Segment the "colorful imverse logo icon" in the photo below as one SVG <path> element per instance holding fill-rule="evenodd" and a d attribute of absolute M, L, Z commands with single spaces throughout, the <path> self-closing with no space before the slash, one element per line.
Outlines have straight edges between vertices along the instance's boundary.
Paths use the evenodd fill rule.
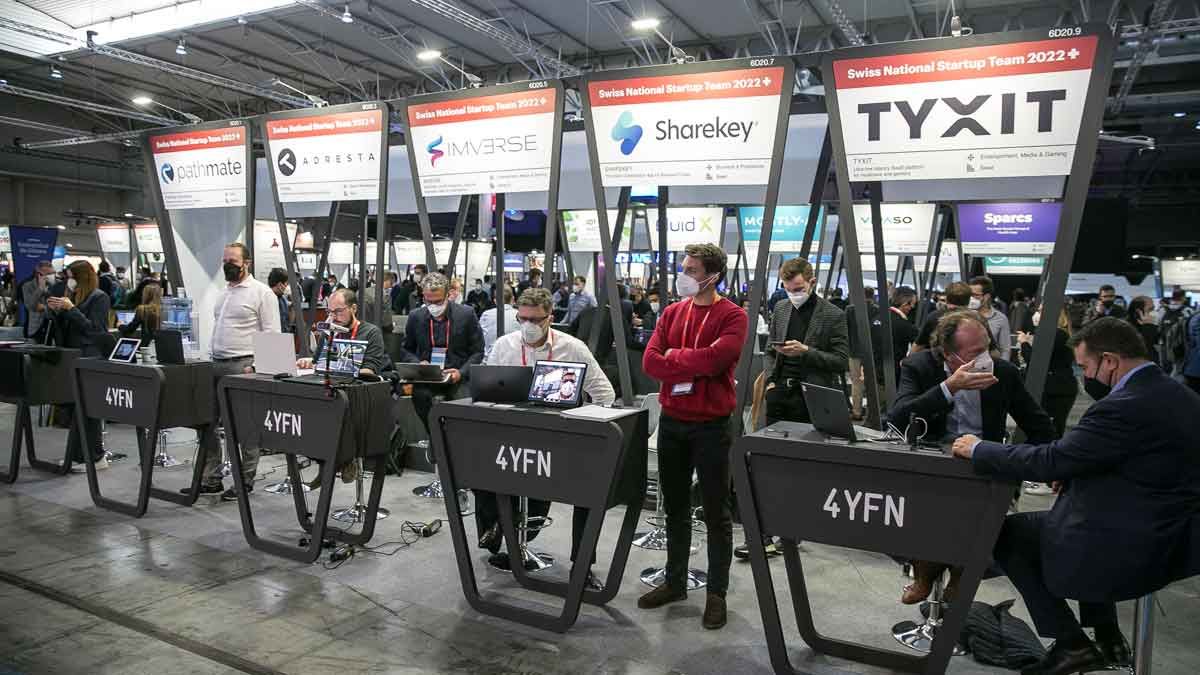
<path fill-rule="evenodd" d="M 633 152 L 640 140 L 643 134 L 643 128 L 639 125 L 633 124 L 633 117 L 631 111 L 625 111 L 618 117 L 616 125 L 613 128 L 611 134 L 612 140 L 620 142 L 620 151 L 625 155 L 629 155 Z"/>
<path fill-rule="evenodd" d="M 426 149 L 430 156 L 431 166 L 436 166 L 436 161 L 446 153 L 438 147 L 442 144 L 444 140 L 442 136 L 439 136 L 429 143 Z"/>

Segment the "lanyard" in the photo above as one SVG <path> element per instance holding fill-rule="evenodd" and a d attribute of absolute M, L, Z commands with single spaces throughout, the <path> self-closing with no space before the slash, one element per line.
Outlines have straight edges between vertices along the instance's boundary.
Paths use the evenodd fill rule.
<path fill-rule="evenodd" d="M 546 360 L 551 361 L 553 360 L 553 330 L 549 330 L 547 339 L 549 346 L 549 351 Z M 522 366 L 527 366 L 527 362 L 525 352 L 525 345 L 522 340 L 521 348 Z M 536 349 L 531 349 L 530 352 L 536 353 Z"/>
<path fill-rule="evenodd" d="M 686 338 L 690 330 L 694 301 L 689 300 L 688 312 L 686 317 L 682 336 L 681 337 L 681 348 L 686 348 Z M 703 318 L 696 333 L 693 343 L 693 349 L 697 348 L 700 337 L 703 332 L 706 323 L 713 310 L 710 308 Z"/>
<path fill-rule="evenodd" d="M 449 317 L 447 317 L 446 320 L 446 331 L 445 329 L 446 336 L 444 349 L 449 352 L 451 329 Z M 431 350 L 436 348 L 436 344 L 434 338 L 434 320 L 430 318 L 429 327 L 429 335 Z"/>
<path fill-rule="evenodd" d="M 355 339 L 361 323 L 356 319 L 354 324 L 352 325 L 349 339 Z"/>

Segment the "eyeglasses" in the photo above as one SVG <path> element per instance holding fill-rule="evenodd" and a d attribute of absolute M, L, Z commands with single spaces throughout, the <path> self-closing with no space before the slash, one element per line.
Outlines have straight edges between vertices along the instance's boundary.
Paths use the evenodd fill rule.
<path fill-rule="evenodd" d="M 524 317 L 518 316 L 517 319 L 518 323 L 524 324 L 527 323 L 539 324 L 544 322 L 550 317 L 547 315 L 539 318 L 529 317 Z"/>
<path fill-rule="evenodd" d="M 328 313 L 338 315 L 348 314 L 350 311 L 350 307 L 343 307 L 335 309 L 331 308 L 327 310 Z"/>

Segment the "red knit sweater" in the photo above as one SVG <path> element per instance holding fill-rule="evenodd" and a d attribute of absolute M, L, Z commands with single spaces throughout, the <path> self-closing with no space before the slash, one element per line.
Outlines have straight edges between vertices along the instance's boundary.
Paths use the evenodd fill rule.
<path fill-rule="evenodd" d="M 693 306 L 690 300 L 675 303 L 667 307 L 657 321 L 653 334 L 644 352 L 643 368 L 647 375 L 661 382 L 660 401 L 664 413 L 676 419 L 687 421 L 706 421 L 732 414 L 736 405 L 734 374 L 747 333 L 748 320 L 745 311 L 727 299 L 721 298 L 709 306 Z M 693 392 L 687 395 L 671 396 L 673 385 L 682 382 L 693 382 Z M 689 307 L 693 308 L 688 335 L 684 335 Z M 697 335 L 702 323 L 704 329 Z"/>

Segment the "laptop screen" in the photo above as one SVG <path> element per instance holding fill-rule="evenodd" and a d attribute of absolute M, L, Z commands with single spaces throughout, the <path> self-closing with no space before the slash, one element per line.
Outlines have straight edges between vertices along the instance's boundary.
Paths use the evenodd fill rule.
<path fill-rule="evenodd" d="M 328 372 L 355 375 L 363 366 L 367 342 L 362 340 L 334 339 L 332 352 L 328 356 Z M 313 365 L 316 372 L 326 372 L 326 350 L 329 343 L 324 342 L 320 353 L 315 356 Z"/>
<path fill-rule="evenodd" d="M 583 363 L 556 361 L 540 361 L 535 364 L 533 371 L 533 379 L 529 392 L 528 399 L 533 402 L 548 403 L 565 406 L 578 404 L 582 393 L 584 376 L 587 366 Z"/>
<path fill-rule="evenodd" d="M 116 311 L 118 325 L 126 325 L 132 322 L 135 316 L 135 311 L 131 310 L 125 311 L 126 310 Z"/>

